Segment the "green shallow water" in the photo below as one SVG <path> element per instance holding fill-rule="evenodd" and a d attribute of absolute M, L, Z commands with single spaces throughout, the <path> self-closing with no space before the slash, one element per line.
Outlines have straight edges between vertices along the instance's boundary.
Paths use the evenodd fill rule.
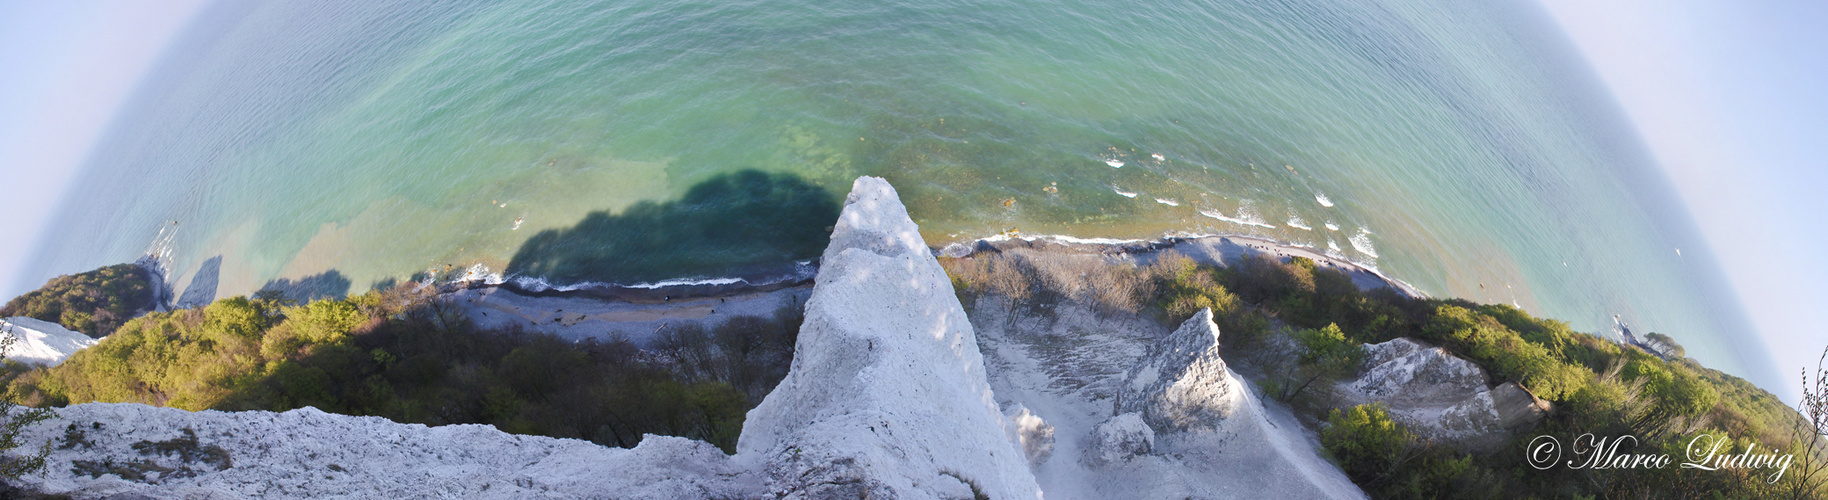
<path fill-rule="evenodd" d="M 858 174 L 884 176 L 895 185 L 931 244 L 1014 231 L 1132 239 L 1178 233 L 1246 233 L 1337 251 L 1436 295 L 1516 305 L 1587 331 L 1609 331 L 1615 312 L 1641 330 L 1669 332 L 1703 362 L 1773 387 L 1776 371 L 1678 201 L 1606 94 L 1533 4 L 1394 0 L 1296 2 L 800 2 L 469 2 L 427 6 L 401 2 L 334 2 L 314 6 L 238 3 L 210 10 L 151 77 L 101 146 L 36 263 L 37 279 L 137 258 L 165 228 L 176 288 L 238 295 L 283 279 L 348 293 L 419 272 L 483 265 L 501 271 L 540 230 L 570 231 L 592 212 L 616 218 L 643 201 L 656 206 L 680 200 L 695 185 L 744 169 L 771 172 L 824 190 L 835 203 Z M 661 266 L 609 266 L 591 280 L 623 283 L 716 274 L 744 263 L 713 242 L 682 247 Z"/>

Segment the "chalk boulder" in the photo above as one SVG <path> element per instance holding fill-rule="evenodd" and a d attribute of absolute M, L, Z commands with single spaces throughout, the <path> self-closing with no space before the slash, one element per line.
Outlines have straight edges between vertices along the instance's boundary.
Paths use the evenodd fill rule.
<path fill-rule="evenodd" d="M 1118 415 L 1109 419 L 1093 428 L 1083 459 L 1087 465 L 1098 466 L 1124 461 L 1136 456 L 1148 454 L 1153 450 L 1155 443 L 1154 430 L 1149 427 L 1138 411 Z"/>

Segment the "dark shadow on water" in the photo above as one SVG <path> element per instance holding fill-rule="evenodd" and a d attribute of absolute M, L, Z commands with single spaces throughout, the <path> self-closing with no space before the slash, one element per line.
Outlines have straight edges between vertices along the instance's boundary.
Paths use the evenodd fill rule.
<path fill-rule="evenodd" d="M 385 291 L 395 287 L 399 284 L 399 279 L 392 277 L 387 277 L 371 284 L 368 291 Z"/>
<path fill-rule="evenodd" d="M 268 282 L 261 287 L 260 291 L 278 291 L 287 298 L 303 304 L 322 299 L 340 299 L 347 295 L 353 282 L 336 270 L 332 269 L 316 275 L 306 276 L 295 281 L 288 279 L 276 279 Z"/>
<path fill-rule="evenodd" d="M 817 257 L 829 242 L 829 227 L 835 223 L 840 208 L 831 192 L 791 175 L 747 170 L 712 178 L 690 188 L 681 199 L 665 203 L 641 202 L 616 215 L 601 211 L 590 213 L 573 228 L 543 231 L 524 242 L 506 269 L 509 273 L 543 277 L 556 283 L 591 281 L 625 284 L 689 276 L 724 276 L 771 264 Z"/>
<path fill-rule="evenodd" d="M 203 262 L 199 268 L 193 275 L 189 283 L 174 305 L 178 308 L 192 308 L 207 305 L 214 301 L 217 291 L 222 257 L 218 255 L 210 258 Z"/>

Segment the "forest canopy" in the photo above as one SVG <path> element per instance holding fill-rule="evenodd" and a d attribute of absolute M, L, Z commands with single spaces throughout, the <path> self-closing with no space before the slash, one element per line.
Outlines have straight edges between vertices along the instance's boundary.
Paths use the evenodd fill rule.
<path fill-rule="evenodd" d="M 138 312 L 153 309 L 154 290 L 150 277 L 144 269 L 132 264 L 119 264 L 73 275 L 65 275 L 54 278 L 38 289 L 13 299 L 0 309 L 0 316 L 9 317 L 23 316 L 60 324 L 66 328 L 97 338 L 108 336 Z"/>

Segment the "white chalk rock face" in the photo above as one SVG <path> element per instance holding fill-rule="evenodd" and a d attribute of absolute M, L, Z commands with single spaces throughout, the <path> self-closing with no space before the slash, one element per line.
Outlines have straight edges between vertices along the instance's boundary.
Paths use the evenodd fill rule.
<path fill-rule="evenodd" d="M 1219 330 L 1213 321 L 1211 309 L 1202 309 L 1167 337 L 1152 347 L 1144 359 L 1126 372 L 1125 380 L 1116 397 L 1116 414 L 1138 412 L 1149 426 L 1160 432 L 1169 432 L 1215 428 L 1230 415 L 1237 404 L 1237 393 L 1232 386 L 1238 382 L 1231 376 L 1219 352 Z"/>
<path fill-rule="evenodd" d="M 881 178 L 863 177 L 855 182 L 832 234 L 798 339 L 791 372 L 748 416 L 738 446 L 740 458 L 758 461 L 769 481 L 770 493 L 790 498 L 971 498 L 974 489 L 994 499 L 1034 499 L 1041 494 L 1020 446 L 1010 440 L 1010 422 L 999 410 L 987 382 L 975 335 L 942 268 L 927 248 L 893 188 Z"/>
<path fill-rule="evenodd" d="M 1154 446 L 1155 440 L 1154 431 L 1144 421 L 1140 412 L 1119 414 L 1093 428 L 1083 459 L 1088 465 L 1099 466 L 1127 460 L 1132 457 L 1150 453 Z"/>
<path fill-rule="evenodd" d="M 29 428 L 23 443 L 55 442 L 45 475 L 29 474 L 17 480 L 22 486 L 45 493 L 84 498 L 597 498 L 607 495 L 630 498 L 751 498 L 763 495 L 763 481 L 710 444 L 689 439 L 648 435 L 633 449 L 605 447 L 587 441 L 507 434 L 485 425 L 428 426 L 396 423 L 382 418 L 335 415 L 308 408 L 283 412 L 196 412 L 134 404 L 89 403 L 60 409 L 56 418 Z"/>
<path fill-rule="evenodd" d="M 98 340 L 84 334 L 67 329 L 58 324 L 27 317 L 13 317 L 0 321 L 0 331 L 8 332 L 18 339 L 13 345 L 9 346 L 4 354 L 6 359 L 49 367 L 58 365 L 77 351 L 93 346 Z"/>
<path fill-rule="evenodd" d="M 1406 424 L 1423 436 L 1468 448 L 1485 448 L 1502 443 L 1512 429 L 1532 426 L 1546 416 L 1548 405 L 1514 383 L 1506 383 L 1495 389 L 1488 387 L 1488 375 L 1474 363 L 1447 353 L 1444 349 L 1423 344 L 1407 337 L 1367 346 L 1366 370 L 1357 379 L 1344 382 L 1339 387 L 1348 404 L 1379 402 L 1386 404 L 1393 418 Z"/>
<path fill-rule="evenodd" d="M 1361 377 L 1352 383 L 1352 387 L 1362 393 L 1386 401 L 1431 399 L 1441 395 L 1469 395 L 1485 388 L 1487 384 L 1486 375 L 1478 366 L 1466 360 L 1451 355 L 1439 347 L 1426 346 L 1407 338 L 1398 338 L 1383 343 L 1367 344 L 1365 365 L 1369 367 Z"/>

